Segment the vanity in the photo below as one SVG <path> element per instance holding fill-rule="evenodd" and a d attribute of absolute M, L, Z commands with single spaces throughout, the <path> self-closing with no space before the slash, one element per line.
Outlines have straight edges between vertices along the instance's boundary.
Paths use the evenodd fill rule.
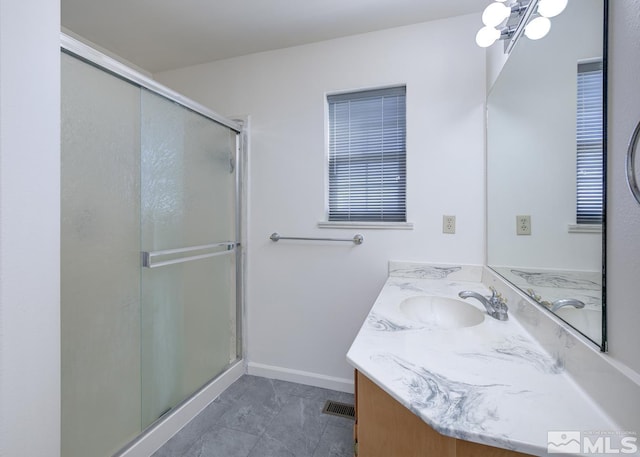
<path fill-rule="evenodd" d="M 492 456 L 547 455 L 547 446 L 568 444 L 552 441 L 564 431 L 600 431 L 621 429 L 575 381 L 565 368 L 562 358 L 551 356 L 521 323 L 513 312 L 505 322 L 490 317 L 480 302 L 474 299 L 461 300 L 460 291 L 474 291 L 486 296 L 492 295 L 486 284 L 498 276 L 482 266 L 445 266 L 391 262 L 389 276 L 346 357 L 356 371 L 356 419 L 355 433 L 358 457 L 463 456 Z M 470 313 L 457 311 L 438 317 L 437 305 L 444 307 L 457 302 L 472 309 Z M 429 313 L 419 314 L 418 306 L 431 307 Z M 481 320 L 474 319 L 476 312 L 483 316 Z"/>
<path fill-rule="evenodd" d="M 363 374 L 356 370 L 355 384 L 356 384 L 358 422 L 355 426 L 354 437 L 358 447 L 357 456 L 433 456 L 450 457 L 471 455 L 481 457 L 504 457 L 529 455 L 514 451 L 503 449 L 445 436 L 434 430 Z"/>
<path fill-rule="evenodd" d="M 449 265 L 391 262 L 386 282 L 348 352 L 347 360 L 355 369 L 356 399 L 355 451 L 359 457 L 546 456 L 550 454 L 585 456 L 618 454 L 640 456 L 640 377 L 608 355 L 605 282 L 606 124 L 606 0 L 570 2 L 545 40 L 519 40 L 507 59 L 499 49 L 488 57 L 490 87 L 487 100 L 487 266 Z M 480 302 L 491 293 L 490 286 L 506 297 L 508 308 L 506 321 Z"/>

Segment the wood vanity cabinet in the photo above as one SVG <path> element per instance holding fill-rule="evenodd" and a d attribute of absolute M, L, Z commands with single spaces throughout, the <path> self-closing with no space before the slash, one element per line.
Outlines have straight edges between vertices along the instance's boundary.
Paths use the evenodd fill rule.
<path fill-rule="evenodd" d="M 355 394 L 356 422 L 354 428 L 355 452 L 357 457 L 512 457 L 529 455 L 513 451 L 456 439 L 442 435 L 434 430 L 418 417 L 385 392 L 365 376 L 356 370 L 355 375 Z"/>

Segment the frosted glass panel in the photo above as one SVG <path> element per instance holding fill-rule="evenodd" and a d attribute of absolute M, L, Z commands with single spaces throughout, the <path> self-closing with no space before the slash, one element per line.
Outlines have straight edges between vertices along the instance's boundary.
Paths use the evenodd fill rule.
<path fill-rule="evenodd" d="M 145 250 L 157 250 L 208 244 L 213 242 L 234 240 L 235 236 L 235 132 L 149 91 L 142 90 L 142 238 Z"/>
<path fill-rule="evenodd" d="M 61 275 L 62 365 L 62 457 L 110 456 L 140 432 L 140 250 L 139 193 L 140 153 L 139 88 L 67 55 L 62 53 L 62 114 Z"/>
<path fill-rule="evenodd" d="M 233 251 L 221 256 L 143 271 L 143 307 L 142 347 L 143 361 L 142 385 L 143 399 L 143 426 L 148 426 L 168 410 L 185 399 L 222 371 L 235 357 L 230 329 L 235 328 L 235 255 Z"/>
<path fill-rule="evenodd" d="M 142 94 L 142 187 L 141 191 L 142 227 L 142 250 L 149 251 L 183 248 L 235 240 L 235 133 L 183 107 L 143 89 Z M 221 256 L 153 269 L 142 269 L 142 422 L 144 428 L 217 375 L 235 358 L 235 252 L 229 252 Z"/>

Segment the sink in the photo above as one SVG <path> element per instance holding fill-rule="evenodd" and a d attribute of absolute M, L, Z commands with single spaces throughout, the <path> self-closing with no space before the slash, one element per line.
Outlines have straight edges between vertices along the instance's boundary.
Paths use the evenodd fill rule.
<path fill-rule="evenodd" d="M 477 325 L 483 322 L 485 317 L 485 312 L 480 310 L 472 305 L 456 299 L 437 296 L 415 296 L 404 299 L 399 306 L 401 314 L 408 319 L 419 322 L 433 328 L 446 329 L 451 329 L 469 327 Z"/>

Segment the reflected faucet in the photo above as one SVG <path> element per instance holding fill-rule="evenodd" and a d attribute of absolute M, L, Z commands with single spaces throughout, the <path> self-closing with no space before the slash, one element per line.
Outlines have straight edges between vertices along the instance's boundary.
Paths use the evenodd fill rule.
<path fill-rule="evenodd" d="M 568 306 L 572 306 L 578 309 L 581 309 L 585 307 L 585 303 L 577 299 L 568 298 L 564 299 L 560 299 L 556 300 L 552 303 L 551 311 L 554 312 L 564 307 Z"/>
<path fill-rule="evenodd" d="M 495 288 L 491 287 L 492 294 L 490 297 L 486 297 L 474 291 L 462 291 L 458 294 L 462 299 L 471 298 L 475 298 L 483 304 L 489 316 L 501 321 L 505 321 L 508 320 L 508 308 L 506 304 L 506 300 L 503 299 L 502 295 L 497 292 Z"/>

